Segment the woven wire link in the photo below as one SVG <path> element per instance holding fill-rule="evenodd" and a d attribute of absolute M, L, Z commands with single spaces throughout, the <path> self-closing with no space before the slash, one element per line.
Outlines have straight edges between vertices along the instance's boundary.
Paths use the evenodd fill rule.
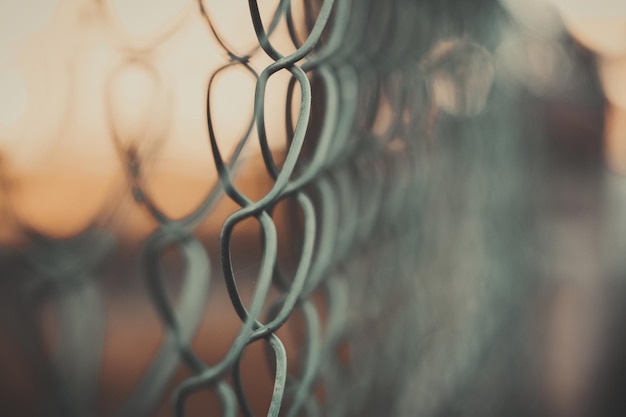
<path fill-rule="evenodd" d="M 427 16 L 435 16 L 446 7 L 406 0 L 304 0 L 307 39 L 300 39 L 291 0 L 279 0 L 269 22 L 263 22 L 256 0 L 249 0 L 248 7 L 259 45 L 244 53 L 232 49 L 216 28 L 211 9 L 199 0 L 192 12 L 201 15 L 228 60 L 208 77 L 206 108 L 208 131 L 213 160 L 206 163 L 219 175 L 219 182 L 190 214 L 178 219 L 169 218 L 145 188 L 143 143 L 122 137 L 116 130 L 111 101 L 106 110 L 114 141 L 135 201 L 149 213 L 159 227 L 143 242 L 139 265 L 146 292 L 166 332 L 163 341 L 129 398 L 115 414 L 119 417 L 150 416 L 166 392 L 180 363 L 192 373 L 173 390 L 173 415 L 183 417 L 189 397 L 212 390 L 219 398 L 222 416 L 254 415 L 242 382 L 242 359 L 248 346 L 259 341 L 267 344 L 267 360 L 274 371 L 274 388 L 267 416 L 355 415 L 370 407 L 371 413 L 391 413 L 389 393 L 399 393 L 407 383 L 411 363 L 401 359 L 414 356 L 418 332 L 407 332 L 419 310 L 414 301 L 418 261 L 413 252 L 421 244 L 419 214 L 425 208 L 421 195 L 431 153 L 428 131 L 429 104 L 421 60 L 437 33 Z M 106 232 L 92 230 L 67 243 L 36 237 L 31 249 L 22 256 L 31 275 L 23 313 L 28 316 L 44 292 L 57 294 L 59 317 L 57 357 L 46 361 L 36 323 L 22 336 L 39 361 L 43 379 L 50 388 L 51 415 L 96 416 L 97 383 L 102 353 L 104 324 L 98 266 L 108 258 L 116 243 Z M 253 117 L 240 119 L 246 131 L 229 157 L 222 153 L 214 125 L 214 109 L 220 102 L 212 93 L 218 76 L 237 67 L 256 79 Z M 214 274 L 211 264 L 219 264 L 230 301 L 241 323 L 231 347 L 217 363 L 205 363 L 191 345 L 206 308 Z M 253 218 L 262 230 L 262 256 L 250 303 L 244 303 L 238 287 L 232 252 L 233 232 L 238 225 Z M 285 71 L 291 74 L 285 108 L 287 142 L 284 160 L 277 161 L 269 146 L 264 103 L 270 77 Z M 302 219 L 300 252 L 293 272 L 280 269 L 274 209 L 282 201 L 293 202 Z M 256 201 L 234 186 L 241 155 L 254 130 L 257 134 L 264 168 L 273 181 L 271 189 Z M 240 207 L 222 223 L 218 259 L 212 259 L 194 233 L 224 195 Z M 305 336 L 299 374 L 293 374 L 287 362 L 287 352 L 276 332 L 296 313 L 303 318 Z M 168 277 L 161 264 L 166 249 L 174 246 L 185 262 L 183 286 L 175 303 L 168 291 Z M 142 45 L 129 44 L 128 63 L 138 63 L 153 72 L 149 53 L 176 31 L 181 22 L 173 22 L 166 33 Z M 271 35 L 280 22 L 286 22 L 295 51 L 283 55 L 273 44 Z M 262 52 L 274 61 L 259 71 L 250 60 Z M 337 351 L 344 342 L 353 346 L 348 366 L 340 360 Z M 388 106 L 391 116 L 382 129 L 375 123 L 383 106 Z M 282 295 L 264 314 L 270 290 L 276 290 Z M 324 321 L 318 303 L 313 302 L 313 294 L 322 294 L 325 300 Z M 292 120 L 294 90 L 300 90 L 296 119 Z M 313 119 L 313 99 L 319 102 L 322 112 Z M 160 94 L 167 94 L 167 88 L 159 83 Z M 324 386 L 323 400 L 315 391 Z M 156 137 L 167 130 L 155 128 Z"/>

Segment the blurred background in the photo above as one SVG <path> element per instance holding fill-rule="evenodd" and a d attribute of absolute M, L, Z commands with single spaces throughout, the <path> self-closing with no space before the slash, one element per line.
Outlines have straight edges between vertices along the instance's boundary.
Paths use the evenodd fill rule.
<path fill-rule="evenodd" d="M 337 1 L 316 51 L 331 43 L 333 30 L 342 33 L 327 65 L 339 75 L 342 105 L 331 107 L 329 86 L 311 74 L 312 108 L 299 167 L 306 166 L 332 117 L 325 113 L 329 107 L 346 123 L 346 151 L 320 170 L 344 196 L 325 216 L 337 216 L 336 234 L 347 259 L 336 260 L 324 273 L 349 289 L 344 314 L 348 325 L 335 354 L 342 365 L 324 365 L 325 389 L 310 389 L 323 415 L 486 416 L 625 416 L 622 388 L 626 378 L 625 338 L 621 336 L 626 286 L 626 124 L 626 1 L 613 0 Z M 218 0 L 0 0 L 0 365 L 0 414 L 8 416 L 172 415 L 171 394 L 196 372 L 176 363 L 159 389 L 148 389 L 152 359 L 166 342 L 168 331 L 138 268 L 151 239 L 172 219 L 194 219 L 187 231 L 210 261 L 211 287 L 188 289 L 184 278 L 197 262 L 186 258 L 183 240 L 166 241 L 157 253 L 178 307 L 196 304 L 186 293 L 199 293 L 190 345 L 206 364 L 216 364 L 234 343 L 241 323 L 229 300 L 220 255 L 222 224 L 240 205 L 224 195 L 207 126 L 207 111 L 224 160 L 233 162 L 234 184 L 254 202 L 268 194 L 277 180 L 264 167 L 263 145 L 257 129 L 260 106 L 269 150 L 282 168 L 293 139 L 288 125 L 298 118 L 307 95 L 290 85 L 291 73 L 283 69 L 270 78 L 265 96 L 255 105 L 255 90 L 261 70 L 279 59 L 261 50 L 247 2 Z M 298 51 L 321 13 L 322 1 L 261 1 L 256 7 L 267 28 L 282 4 L 290 3 L 293 21 L 281 17 L 268 37 L 283 56 Z M 261 225 L 252 217 L 238 224 L 229 247 L 241 294 L 248 304 L 259 284 L 265 250 Z M 296 271 L 304 242 L 304 215 L 287 199 L 269 208 L 278 234 L 277 262 L 285 271 Z M 248 399 L 256 415 L 267 414 L 276 368 L 268 367 L 265 346 L 251 345 L 241 361 Z M 298 310 L 276 334 L 284 341 L 289 372 L 298 380 L 305 380 L 308 318 Z M 185 415 L 227 415 L 215 392 L 190 396 Z M 334 289 L 308 293 L 324 325 L 329 327 Z M 333 367 L 346 367 L 347 383 L 332 396 Z M 405 199 L 385 220 L 382 200 Z M 281 286 L 274 284 L 264 308 L 281 297 Z M 395 105 L 403 90 L 407 95 L 405 107 Z M 356 171 L 342 184 L 342 168 Z M 312 198 L 321 213 L 324 198 Z"/>

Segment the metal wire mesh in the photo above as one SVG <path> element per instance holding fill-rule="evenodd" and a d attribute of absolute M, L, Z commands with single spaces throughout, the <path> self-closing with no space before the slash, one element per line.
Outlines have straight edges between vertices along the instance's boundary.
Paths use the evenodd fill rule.
<path fill-rule="evenodd" d="M 106 111 L 116 149 L 136 204 L 149 214 L 157 226 L 141 246 L 137 262 L 145 291 L 164 329 L 164 338 L 141 378 L 114 416 L 150 416 L 166 395 L 171 395 L 174 416 L 185 416 L 187 403 L 193 395 L 217 395 L 221 416 L 255 415 L 242 377 L 246 349 L 256 343 L 264 344 L 274 380 L 267 416 L 332 415 L 391 414 L 408 386 L 432 386 L 440 394 L 454 390 L 443 369 L 413 372 L 418 363 L 440 364 L 446 359 L 432 360 L 424 342 L 442 322 L 416 319 L 422 316 L 436 317 L 430 292 L 446 289 L 423 278 L 447 274 L 434 268 L 425 248 L 451 244 L 451 251 L 471 251 L 479 260 L 487 249 L 462 240 L 437 242 L 433 237 L 455 235 L 424 220 L 424 215 L 447 209 L 446 199 L 435 193 L 437 180 L 469 172 L 460 168 L 456 174 L 449 169 L 465 157 L 462 150 L 445 154 L 460 145 L 432 145 L 436 137 L 480 136 L 469 129 L 454 133 L 432 133 L 436 116 L 428 89 L 429 72 L 423 58 L 436 39 L 446 36 L 445 13 L 453 4 L 409 1 L 340 0 L 304 1 L 305 40 L 291 0 L 279 0 L 270 20 L 263 20 L 256 0 L 247 2 L 258 45 L 244 54 L 230 47 L 214 24 L 211 8 L 200 0 L 192 13 L 200 14 L 226 56 L 223 66 L 207 76 L 207 125 L 213 161 L 205 165 L 218 173 L 219 181 L 195 210 L 180 219 L 168 216 L 145 187 L 145 164 L 148 160 L 150 143 L 124 136 L 116 130 L 115 112 L 110 101 Z M 21 270 L 18 333 L 44 388 L 40 415 L 98 416 L 98 394 L 104 343 L 103 280 L 102 266 L 115 258 L 117 241 L 108 231 L 93 228 L 70 240 L 49 239 L 21 224 L 30 245 L 16 254 Z M 246 71 L 256 82 L 253 115 L 239 119 L 246 132 L 229 155 L 221 149 L 213 115 L 221 100 L 212 91 L 221 74 L 235 69 Z M 192 345 L 206 311 L 211 290 L 222 278 L 232 307 L 241 322 L 228 351 L 216 362 L 208 363 Z M 261 258 L 250 298 L 242 296 L 232 245 L 234 230 L 245 221 L 257 222 L 262 233 L 257 245 Z M 288 72 L 291 76 L 285 102 L 287 144 L 282 158 L 270 148 L 266 123 L 266 91 L 273 75 Z M 260 199 L 247 195 L 235 185 L 244 147 L 257 137 L 263 166 L 273 184 Z M 195 232 L 225 195 L 239 206 L 221 225 L 218 259 L 213 259 Z M 280 250 L 276 206 L 288 202 L 295 257 L 290 267 L 280 266 Z M 301 317 L 302 342 L 297 372 L 289 363 L 286 349 L 277 333 L 295 315 Z M 473 12 L 460 10 L 450 25 L 488 44 L 494 35 Z M 41 305 L 52 298 L 56 306 L 56 344 L 50 356 L 38 322 Z M 151 67 L 149 52 L 178 30 L 175 22 L 164 35 L 140 47 L 128 44 L 128 63 Z M 272 32 L 281 22 L 287 25 L 294 50 L 283 55 L 272 41 Z M 183 259 L 182 280 L 170 275 L 162 263 L 166 252 L 173 248 Z M 467 343 L 473 343 L 475 333 L 493 333 L 498 326 L 491 316 L 476 314 L 482 328 L 468 327 Z M 510 280 L 495 284 L 484 278 L 484 293 L 510 293 Z M 470 209 L 463 227 L 472 227 L 474 219 L 495 214 L 478 205 Z M 483 185 L 470 179 L 445 195 L 473 193 Z M 419 413 L 432 412 L 437 401 L 434 395 L 420 395 Z M 463 286 L 478 305 L 485 302 L 481 288 L 470 283 Z M 251 58 L 264 53 L 274 62 L 259 70 Z M 169 392 L 181 365 L 189 374 Z M 351 346 L 347 363 L 340 352 L 345 344 Z M 434 156 L 444 160 L 443 168 L 432 168 Z M 182 282 L 176 297 L 172 293 L 172 281 Z M 479 345 L 462 355 L 478 355 Z M 470 361 L 459 357 L 455 369 Z M 480 271 L 479 261 L 466 265 Z M 498 157 L 515 153 L 507 148 Z M 406 413 L 416 413 L 414 403 Z"/>

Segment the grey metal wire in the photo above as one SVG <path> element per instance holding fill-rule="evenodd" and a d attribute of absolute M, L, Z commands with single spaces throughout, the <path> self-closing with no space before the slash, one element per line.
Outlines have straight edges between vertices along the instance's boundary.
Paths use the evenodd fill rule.
<path fill-rule="evenodd" d="M 413 250 L 420 245 L 420 213 L 425 210 L 424 159 L 428 157 L 427 122 L 429 100 L 419 62 L 438 35 L 428 18 L 454 4 L 405 0 L 304 0 L 309 25 L 306 39 L 299 38 L 291 0 L 279 0 L 266 27 L 256 0 L 247 1 L 258 44 L 247 52 L 234 51 L 215 27 L 210 7 L 198 0 L 196 10 L 225 54 L 225 63 L 207 77 L 206 117 L 213 162 L 206 165 L 217 172 L 220 181 L 191 213 L 179 219 L 169 218 L 146 190 L 144 164 L 149 156 L 142 143 L 128 142 L 116 129 L 110 96 L 106 117 L 134 199 L 158 225 L 142 245 L 138 263 L 145 291 L 165 331 L 164 339 L 136 387 L 115 415 L 119 417 L 150 416 L 169 388 L 175 373 L 182 364 L 192 374 L 176 386 L 171 399 L 174 416 L 184 417 L 189 396 L 212 390 L 219 398 L 222 416 L 254 416 L 242 379 L 244 354 L 251 343 L 267 344 L 267 360 L 274 370 L 274 386 L 267 416 L 357 415 L 377 400 L 388 405 L 390 392 L 399 392 L 409 373 L 408 351 L 418 345 L 407 332 L 419 307 L 414 303 L 417 263 Z M 103 323 L 97 266 L 111 255 L 111 236 L 89 230 L 69 243 L 42 239 L 22 256 L 34 283 L 60 292 L 59 358 L 47 359 L 38 351 L 46 384 L 62 386 L 51 393 L 61 404 L 49 409 L 51 415 L 97 416 L 94 396 L 101 358 Z M 214 125 L 214 111 L 220 100 L 214 96 L 215 81 L 225 70 L 242 69 L 256 81 L 253 115 L 240 117 L 245 130 L 229 159 L 222 152 Z M 230 302 L 241 323 L 233 343 L 217 363 L 205 363 L 190 343 L 200 327 L 214 280 L 222 275 Z M 262 231 L 261 259 L 251 300 L 245 304 L 239 290 L 232 245 L 234 228 L 252 218 Z M 269 144 L 264 103 L 270 78 L 283 71 L 291 74 L 285 105 L 287 140 L 285 158 L 277 163 Z M 264 167 L 273 184 L 270 190 L 256 202 L 234 185 L 243 149 L 256 131 Z M 294 270 L 284 270 L 278 265 L 279 249 L 273 208 L 283 201 L 291 201 L 303 220 L 298 226 L 299 254 Z M 212 259 L 194 232 L 221 198 L 229 198 L 240 207 L 223 222 L 219 244 L 219 259 Z M 305 336 L 301 349 L 301 371 L 295 376 L 288 365 L 286 349 L 276 332 L 294 315 L 302 316 Z M 162 262 L 165 250 L 174 246 L 184 260 L 183 285 L 177 300 L 172 300 Z M 153 73 L 160 89 L 168 89 L 151 66 L 149 51 L 177 31 L 176 24 L 166 33 L 143 47 L 128 46 L 128 60 L 120 64 L 139 63 Z M 272 33 L 284 20 L 295 50 L 285 55 L 272 44 Z M 384 98 L 392 114 L 383 133 L 376 133 L 375 122 Z M 354 346 L 349 366 L 341 362 L 336 351 L 348 340 Z M 263 52 L 274 62 L 259 71 L 250 60 Z M 34 323 L 24 337 L 36 352 L 40 341 Z M 292 120 L 294 89 L 301 90 L 296 119 Z M 326 303 L 325 311 L 311 299 L 321 293 Z M 267 310 L 270 290 L 281 294 Z M 33 289 L 27 291 L 29 306 L 38 302 Z M 324 400 L 315 393 L 319 386 L 324 386 Z M 319 115 L 314 113 L 314 100 L 323 108 Z M 109 87 L 119 67 L 110 74 Z M 219 264 L 220 275 L 210 265 Z M 36 308 L 25 308 L 34 316 Z"/>

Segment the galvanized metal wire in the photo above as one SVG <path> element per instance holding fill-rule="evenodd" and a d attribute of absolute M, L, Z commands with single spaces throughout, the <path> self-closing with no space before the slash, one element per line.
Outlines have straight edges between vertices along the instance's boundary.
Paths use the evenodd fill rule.
<path fill-rule="evenodd" d="M 275 382 L 267 416 L 358 415 L 369 408 L 371 413 L 393 412 L 392 397 L 400 397 L 410 382 L 420 336 L 428 335 L 428 329 L 415 328 L 416 318 L 422 312 L 417 289 L 423 284 L 417 275 L 429 275 L 415 255 L 430 227 L 421 217 L 428 209 L 430 189 L 423 184 L 442 173 L 429 168 L 434 155 L 431 129 L 433 110 L 423 58 L 438 38 L 445 38 L 449 27 L 461 28 L 451 35 L 476 37 L 487 45 L 493 34 L 482 35 L 483 26 L 463 14 L 448 27 L 444 15 L 453 4 L 404 0 L 304 0 L 307 35 L 303 40 L 292 0 L 279 0 L 269 22 L 263 20 L 256 0 L 247 1 L 258 44 L 248 52 L 236 51 L 216 28 L 210 7 L 199 0 L 191 12 L 201 16 L 226 57 L 222 66 L 207 76 L 206 121 L 213 161 L 206 161 L 206 169 L 216 171 L 220 180 L 193 211 L 181 218 L 170 218 L 146 189 L 144 164 L 149 160 L 142 138 L 126 138 L 117 130 L 111 97 L 107 99 L 106 118 L 134 200 L 158 225 L 143 243 L 137 262 L 144 289 L 165 332 L 158 351 L 115 417 L 149 417 L 167 392 L 181 364 L 190 373 L 171 393 L 172 415 L 184 417 L 190 396 L 212 392 L 219 398 L 221 416 L 254 415 L 242 378 L 244 353 L 254 343 L 265 343 Z M 104 331 L 100 266 L 113 256 L 116 240 L 108 231 L 92 229 L 67 242 L 48 239 L 22 225 L 31 242 L 27 251 L 18 253 L 28 275 L 22 306 L 26 324 L 18 331 L 31 352 L 49 398 L 43 415 L 95 416 Z M 214 94 L 215 81 L 225 72 L 240 68 L 256 81 L 253 115 L 240 117 L 245 131 L 230 156 L 222 152 L 223 139 L 216 134 L 214 110 L 221 102 Z M 192 346 L 216 279 L 223 279 L 232 308 L 241 322 L 229 349 L 218 362 L 206 363 Z M 233 234 L 238 225 L 252 219 L 261 229 L 261 258 L 250 301 L 244 301 L 233 259 Z M 269 144 L 264 103 L 271 78 L 282 71 L 292 75 L 285 102 L 286 155 L 279 162 Z M 257 200 L 238 189 L 234 181 L 242 164 L 240 156 L 255 131 L 264 168 L 272 181 L 271 189 Z M 296 221 L 299 253 L 293 269 L 281 268 L 274 209 L 287 200 L 302 221 Z M 239 208 L 222 223 L 218 259 L 212 259 L 195 231 L 222 198 L 230 198 Z M 57 355 L 48 359 L 36 320 L 37 304 L 51 293 L 58 304 Z M 293 315 L 301 316 L 305 334 L 299 373 L 294 373 L 278 332 Z M 169 32 L 140 46 L 128 41 L 128 60 L 120 65 L 139 64 L 159 78 L 150 61 L 150 52 L 177 30 L 179 23 L 173 22 Z M 182 287 L 174 301 L 168 282 L 177 279 L 168 275 L 162 264 L 165 251 L 173 246 L 184 260 Z M 282 21 L 286 23 L 294 50 L 284 54 L 273 43 L 272 33 Z M 250 60 L 263 52 L 274 62 L 259 70 Z M 347 342 L 352 346 L 349 365 L 339 359 L 338 349 Z M 325 300 L 324 311 L 312 298 L 320 293 Z M 168 129 L 156 127 L 152 143 Z M 272 290 L 281 295 L 267 308 Z M 299 103 L 293 103 L 294 90 L 299 90 Z M 159 84 L 160 94 L 168 95 L 166 86 Z M 386 120 L 380 115 L 384 109 L 391 115 Z M 117 72 L 110 73 L 109 88 Z"/>

